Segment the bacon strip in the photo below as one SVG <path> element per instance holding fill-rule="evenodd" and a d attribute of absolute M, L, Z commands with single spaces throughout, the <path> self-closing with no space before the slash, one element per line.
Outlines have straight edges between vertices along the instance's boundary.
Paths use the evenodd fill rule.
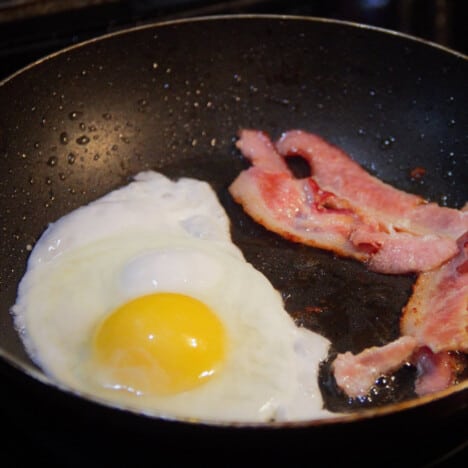
<path fill-rule="evenodd" d="M 458 239 L 468 228 L 468 218 L 463 211 L 440 206 L 434 203 L 428 203 L 422 197 L 399 190 L 372 176 L 340 149 L 331 145 L 316 135 L 297 130 L 292 130 L 283 134 L 276 146 L 279 153 L 285 157 L 292 155 L 299 155 L 306 159 L 313 169 L 313 176 L 320 187 L 348 200 L 361 214 L 365 213 L 369 218 L 377 219 L 381 226 L 385 226 L 387 231 L 402 231 L 417 234 L 432 234 L 436 233 L 449 236 L 453 239 Z"/>
<path fill-rule="evenodd" d="M 356 248 L 350 240 L 351 235 L 355 221 L 355 213 L 339 212 L 329 212 L 320 202 L 320 197 L 317 199 L 314 193 L 314 187 L 305 180 L 299 180 L 295 179 L 285 172 L 267 172 L 256 166 L 240 173 L 229 189 L 234 199 L 241 204 L 246 212 L 256 221 L 272 231 L 292 241 L 305 243 L 312 246 L 324 248 L 329 247 L 339 254 L 345 256 L 351 256 L 360 260 L 365 261 L 368 257 L 367 252 Z"/>
<path fill-rule="evenodd" d="M 468 232 L 458 239 L 459 254 L 436 270 L 420 274 L 414 286 L 413 294 L 403 310 L 401 325 L 402 338 L 380 348 L 370 348 L 355 356 L 348 352 L 338 356 L 332 366 L 337 384 L 351 397 L 364 396 L 368 393 L 378 375 L 399 368 L 409 356 L 405 354 L 405 345 L 408 352 L 413 354 L 411 360 L 418 370 L 415 385 L 415 393 L 420 396 L 447 388 L 456 381 L 456 360 L 450 351 L 468 352 Z"/>
<path fill-rule="evenodd" d="M 456 380 L 456 369 L 457 367 L 455 358 L 448 352 L 433 353 L 428 347 L 423 346 L 414 353 L 412 359 L 416 366 L 417 370 L 417 377 L 415 383 L 415 394 L 421 396 L 445 389 L 454 384 Z"/>
<path fill-rule="evenodd" d="M 334 361 L 332 367 L 337 385 L 349 396 L 353 398 L 362 397 L 368 394 L 368 393 L 379 377 L 395 370 L 402 366 L 404 362 L 409 360 L 418 343 L 416 339 L 412 337 L 406 336 L 400 338 L 381 347 L 374 347 L 368 348 L 355 356 L 350 352 L 346 352 L 338 355 Z"/>
<path fill-rule="evenodd" d="M 403 311 L 401 330 L 403 337 L 382 347 L 372 347 L 355 356 L 348 352 L 338 355 L 333 365 L 333 371 L 338 385 L 351 397 L 365 396 L 379 376 L 395 370 L 411 357 L 418 370 L 415 391 L 420 395 L 445 388 L 454 382 L 453 350 L 468 352 L 468 315 L 467 308 L 468 286 L 468 203 L 460 210 L 442 207 L 434 203 L 428 203 L 421 197 L 398 190 L 372 176 L 342 151 L 315 135 L 298 130 L 286 132 L 274 145 L 266 134 L 255 130 L 241 130 L 237 146 L 252 163 L 250 168 L 242 172 L 230 186 L 231 194 L 250 216 L 267 228 L 291 240 L 334 251 L 367 263 L 370 269 L 385 273 L 422 272 L 415 285 L 413 295 Z M 298 155 L 305 159 L 311 167 L 312 176 L 302 179 L 295 178 L 285 162 L 285 158 Z"/>
<path fill-rule="evenodd" d="M 412 296 L 404 308 L 400 326 L 401 334 L 416 337 L 421 344 L 425 344 L 435 353 L 443 351 L 459 351 L 468 352 L 468 231 L 458 239 L 459 254 L 437 270 L 420 274 L 414 286 Z"/>
<path fill-rule="evenodd" d="M 455 236 L 468 229 L 468 213 L 427 203 L 421 197 L 400 191 L 372 176 L 342 151 L 315 135 L 297 130 L 286 132 L 274 146 L 266 133 L 254 130 L 241 130 L 237 146 L 252 163 L 251 167 L 240 173 L 229 189 L 232 196 L 252 218 L 269 229 L 291 240 L 326 249 L 367 263 L 372 270 L 392 274 L 425 271 L 435 268 L 455 255 L 457 251 Z M 304 179 L 296 179 L 283 159 L 297 154 L 306 159 L 312 168 L 312 175 Z"/>
<path fill-rule="evenodd" d="M 312 169 L 314 178 L 320 187 L 352 202 L 353 206 L 360 212 L 383 215 L 397 222 L 401 220 L 405 213 L 425 202 L 421 197 L 400 191 L 372 176 L 340 149 L 330 144 L 318 136 L 299 130 L 292 130 L 283 134 L 277 143 L 277 151 L 284 157 L 295 155 L 300 155 L 309 163 Z"/>

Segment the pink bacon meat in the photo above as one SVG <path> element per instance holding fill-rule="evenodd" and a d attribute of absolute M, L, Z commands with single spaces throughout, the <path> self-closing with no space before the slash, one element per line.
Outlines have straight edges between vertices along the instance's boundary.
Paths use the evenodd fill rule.
<path fill-rule="evenodd" d="M 447 388 L 456 381 L 457 365 L 456 352 L 468 352 L 468 232 L 458 239 L 459 254 L 436 270 L 420 274 L 414 286 L 412 295 L 403 310 L 401 325 L 402 338 L 381 347 L 368 348 L 356 356 L 348 352 L 338 355 L 332 366 L 337 385 L 350 397 L 361 397 L 366 396 L 379 376 L 399 368 L 406 361 L 410 360 L 417 367 L 417 376 L 415 384 L 415 392 L 420 396 Z"/>
<path fill-rule="evenodd" d="M 298 130 L 286 132 L 274 145 L 266 133 L 254 130 L 242 130 L 237 145 L 245 157 L 252 161 L 252 166 L 240 174 L 230 187 L 231 194 L 255 220 L 271 230 L 291 240 L 330 250 L 366 262 L 372 270 L 387 273 L 423 272 L 417 280 L 412 297 L 404 309 L 401 324 L 402 338 L 381 347 L 371 347 L 356 355 L 347 352 L 338 355 L 332 366 L 337 384 L 351 397 L 364 397 L 380 376 L 397 369 L 409 360 L 417 366 L 416 393 L 422 395 L 446 388 L 455 382 L 456 358 L 452 351 L 468 352 L 467 336 L 468 330 L 467 298 L 468 270 L 467 252 L 468 240 L 468 202 L 462 210 L 441 207 L 418 196 L 398 190 L 372 176 L 342 151 L 315 135 Z M 304 179 L 294 178 L 284 159 L 296 155 L 303 157 L 311 167 L 312 175 Z"/>
<path fill-rule="evenodd" d="M 332 365 L 333 370 L 337 385 L 349 396 L 353 398 L 365 396 L 380 376 L 391 372 L 401 367 L 402 363 L 409 360 L 417 345 L 417 341 L 414 337 L 405 336 L 384 346 L 367 348 L 360 353 L 355 355 L 350 352 L 346 352 L 338 355 Z"/>
<path fill-rule="evenodd" d="M 291 240 L 329 250 L 367 263 L 372 270 L 391 274 L 425 271 L 435 268 L 455 255 L 457 251 L 455 239 L 468 228 L 468 213 L 428 203 L 420 197 L 400 191 L 372 176 L 342 151 L 315 135 L 298 130 L 286 132 L 274 145 L 264 132 L 253 130 L 242 130 L 237 145 L 245 157 L 252 161 L 252 166 L 239 174 L 229 189 L 232 196 L 252 218 L 269 229 Z M 312 174 L 309 178 L 296 179 L 283 159 L 295 155 L 303 157 L 311 166 Z"/>
<path fill-rule="evenodd" d="M 418 375 L 415 385 L 415 390 L 418 395 L 423 395 L 444 389 L 455 383 L 458 365 L 456 351 L 468 353 L 468 232 L 458 239 L 459 252 L 457 256 L 436 270 L 420 274 L 414 286 L 412 296 L 404 308 L 401 323 L 401 333 L 414 336 L 425 345 L 420 347 L 413 357 L 413 362 L 417 365 Z M 467 211 L 468 204 L 462 210 Z"/>
<path fill-rule="evenodd" d="M 404 308 L 400 326 L 402 334 L 413 336 L 422 344 L 427 345 L 435 354 L 444 351 L 459 351 L 468 352 L 468 232 L 458 239 L 459 254 L 436 270 L 420 274 L 414 286 L 412 295 Z"/>
<path fill-rule="evenodd" d="M 339 199 L 329 192 L 323 191 L 313 179 L 295 179 L 284 160 L 265 133 L 251 130 L 243 130 L 236 145 L 253 164 L 250 168 L 240 173 L 229 189 L 233 198 L 243 206 L 244 210 L 260 224 L 292 241 L 303 242 L 316 247 L 331 246 L 338 254 L 355 257 L 365 261 L 367 254 L 356 250 L 349 238 L 356 221 L 356 215 L 344 200 Z M 331 206 L 335 207 L 332 211 Z"/>

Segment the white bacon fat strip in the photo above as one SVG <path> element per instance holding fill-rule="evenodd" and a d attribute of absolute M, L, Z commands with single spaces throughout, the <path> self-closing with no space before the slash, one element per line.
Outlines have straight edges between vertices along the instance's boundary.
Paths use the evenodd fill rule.
<path fill-rule="evenodd" d="M 455 239 L 468 228 L 468 213 L 426 202 L 421 197 L 400 191 L 372 176 L 342 151 L 315 135 L 298 130 L 285 132 L 275 146 L 264 132 L 254 130 L 242 130 L 237 145 L 245 157 L 252 161 L 252 166 L 239 174 L 230 187 L 230 193 L 251 217 L 264 226 L 288 239 L 325 249 L 366 262 L 371 270 L 392 274 L 425 271 L 435 268 L 455 255 L 457 251 Z M 300 155 L 310 164 L 312 173 L 309 178 L 295 179 L 284 160 L 287 156 Z"/>

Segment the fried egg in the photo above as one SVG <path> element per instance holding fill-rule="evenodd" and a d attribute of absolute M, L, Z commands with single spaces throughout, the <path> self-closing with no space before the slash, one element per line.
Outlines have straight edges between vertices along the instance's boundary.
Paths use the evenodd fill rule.
<path fill-rule="evenodd" d="M 285 309 L 281 296 L 264 275 L 246 261 L 241 251 L 231 240 L 229 219 L 209 183 L 184 177 L 175 182 L 156 172 L 147 171 L 137 175 L 131 183 L 71 212 L 49 226 L 33 248 L 12 309 L 15 324 L 30 356 L 54 381 L 85 396 L 113 406 L 162 417 L 201 421 L 248 422 L 307 420 L 330 416 L 324 408 L 318 384 L 318 364 L 326 358 L 330 343 L 326 338 L 296 325 Z"/>

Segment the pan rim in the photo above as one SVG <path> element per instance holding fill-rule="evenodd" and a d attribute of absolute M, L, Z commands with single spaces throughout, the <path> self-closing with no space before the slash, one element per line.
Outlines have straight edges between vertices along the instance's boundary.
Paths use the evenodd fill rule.
<path fill-rule="evenodd" d="M 385 416 L 421 407 L 451 395 L 468 391 L 468 379 L 447 389 L 429 395 L 375 408 L 364 409 L 347 413 L 339 413 L 335 416 L 302 421 L 263 423 L 248 423 L 198 420 L 194 421 L 190 419 L 169 417 L 158 414 L 148 414 L 132 408 L 122 407 L 92 395 L 79 392 L 52 379 L 39 369 L 31 365 L 22 362 L 0 346 L 0 359 L 16 371 L 20 372 L 42 384 L 53 387 L 68 394 L 117 410 L 128 412 L 138 417 L 148 417 L 157 421 L 162 421 L 219 427 L 224 427 L 272 429 L 319 427 L 340 424 L 347 424 Z M 280 22 L 298 21 L 303 22 L 330 24 L 383 34 L 397 37 L 429 47 L 437 49 L 461 60 L 468 61 L 468 56 L 460 52 L 440 44 L 405 33 L 384 28 L 350 21 L 310 16 L 284 15 L 277 14 L 228 14 L 224 15 L 210 15 L 155 22 L 121 29 L 76 43 L 46 55 L 28 64 L 0 81 L 0 88 L 17 77 L 43 63 L 74 50 L 117 37 L 142 31 L 156 29 L 163 27 L 212 21 L 241 20 L 274 20 Z"/>
<path fill-rule="evenodd" d="M 202 426 L 224 428 L 276 430 L 281 429 L 298 429 L 312 427 L 321 427 L 350 424 L 397 414 L 406 411 L 410 411 L 437 401 L 454 394 L 464 392 L 468 393 L 468 379 L 446 389 L 423 396 L 401 402 L 373 408 L 363 409 L 346 413 L 337 413 L 333 415 L 310 420 L 266 422 L 246 422 L 207 420 L 171 416 L 160 413 L 146 412 L 130 406 L 121 405 L 89 393 L 79 391 L 51 378 L 45 373 L 35 367 L 21 364 L 7 352 L 0 348 L 0 359 L 16 371 L 24 374 L 42 384 L 51 387 L 70 396 L 79 398 L 87 402 L 100 405 L 109 409 L 130 414 L 136 417 L 141 417 L 157 421 L 169 423 L 181 423 L 193 426 Z"/>
<path fill-rule="evenodd" d="M 436 49 L 454 56 L 463 60 L 468 60 L 468 55 L 446 46 L 406 33 L 386 28 L 345 20 L 334 19 L 317 16 L 284 15 L 278 14 L 225 14 L 223 15 L 209 15 L 196 17 L 182 18 L 150 23 L 124 28 L 88 39 L 68 46 L 46 55 L 26 65 L 10 75 L 0 80 L 0 87 L 6 84 L 17 76 L 22 74 L 42 63 L 50 60 L 56 57 L 74 50 L 96 43 L 135 32 L 182 24 L 224 20 L 256 20 L 260 19 L 267 20 L 290 21 L 307 21 L 313 23 L 320 23 L 338 25 L 385 34 L 418 43 Z"/>

